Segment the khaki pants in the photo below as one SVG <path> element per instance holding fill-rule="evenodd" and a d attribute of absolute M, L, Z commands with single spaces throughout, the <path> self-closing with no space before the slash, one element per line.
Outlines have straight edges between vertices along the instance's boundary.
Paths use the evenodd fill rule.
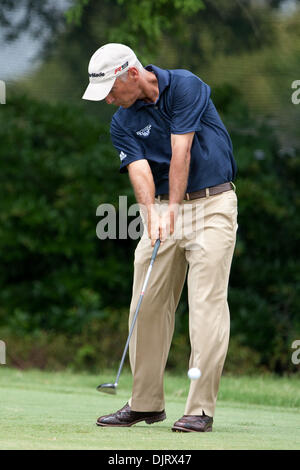
<path fill-rule="evenodd" d="M 129 404 L 134 411 L 159 411 L 165 408 L 164 399 L 163 378 L 174 329 L 175 313 L 187 275 L 189 314 L 189 330 L 191 349 L 189 367 L 198 367 L 202 373 L 201 378 L 191 382 L 184 415 L 201 415 L 203 410 L 208 416 L 213 416 L 222 371 L 228 347 L 230 322 L 227 298 L 228 283 L 232 258 L 235 245 L 237 225 L 237 198 L 234 190 L 230 190 L 216 195 L 183 202 L 181 206 L 181 212 L 177 220 L 175 233 L 160 246 L 138 316 L 129 347 L 130 363 L 133 376 L 133 389 Z M 129 324 L 131 323 L 149 264 L 153 249 L 146 230 L 135 251 L 133 292 L 130 310 Z M 169 201 L 156 201 L 162 211 Z"/>

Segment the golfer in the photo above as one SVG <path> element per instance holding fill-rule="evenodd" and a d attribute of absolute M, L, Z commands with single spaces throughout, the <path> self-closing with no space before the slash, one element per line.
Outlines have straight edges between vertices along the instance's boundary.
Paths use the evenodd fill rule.
<path fill-rule="evenodd" d="M 236 169 L 231 140 L 210 97 L 210 87 L 188 70 L 165 70 L 153 65 L 143 67 L 132 50 L 125 45 L 112 43 L 99 48 L 92 56 L 89 65 L 89 84 L 82 98 L 95 101 L 103 100 L 118 107 L 111 121 L 111 138 L 120 158 L 120 173 L 128 172 L 144 223 L 144 232 L 135 252 L 133 289 L 129 320 L 131 324 L 156 239 L 160 238 L 161 244 L 130 343 L 129 351 L 133 382 L 132 396 L 122 409 L 97 419 L 98 426 L 129 426 L 142 421 L 149 424 L 166 419 L 164 397 L 163 378 L 174 329 L 175 313 L 187 275 L 189 314 L 189 329 L 191 350 L 189 367 L 201 369 L 201 378 L 191 381 L 184 414 L 172 427 L 173 431 L 211 432 L 220 379 L 228 347 L 230 322 L 227 298 L 228 283 L 237 230 L 237 200 L 234 183 Z"/>

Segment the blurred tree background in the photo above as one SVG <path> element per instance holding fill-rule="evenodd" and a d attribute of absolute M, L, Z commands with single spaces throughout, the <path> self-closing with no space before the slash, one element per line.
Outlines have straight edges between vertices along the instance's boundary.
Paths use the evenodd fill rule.
<path fill-rule="evenodd" d="M 2 194 L 0 201 L 0 338 L 6 341 L 9 363 L 18 367 L 98 369 L 118 364 L 127 336 L 128 309 L 131 296 L 135 240 L 98 240 L 96 208 L 103 203 L 111 203 L 118 209 L 120 195 L 128 195 L 128 206 L 135 201 L 127 176 L 118 174 L 119 159 L 110 142 L 109 121 L 115 109 L 101 102 L 86 102 L 80 99 L 87 84 L 87 65 L 93 52 L 106 42 L 124 42 L 133 48 L 143 63 L 154 63 L 163 68 L 188 68 L 211 86 L 213 100 L 232 138 L 238 168 L 239 228 L 230 281 L 229 300 L 231 311 L 231 343 L 224 371 L 236 373 L 264 371 L 293 374 L 299 370 L 291 361 L 291 343 L 300 337 L 300 274 L 297 253 L 300 229 L 300 193 L 298 185 L 300 174 L 300 106 L 292 102 L 292 83 L 300 78 L 300 2 L 256 0 L 140 0 L 68 0 L 62 1 L 0 0 L 0 32 L 4 49 L 27 34 L 31 37 L 37 60 L 29 73 L 7 80 L 7 104 L 0 106 L 0 174 Z M 189 355 L 187 298 L 185 289 L 176 316 L 176 327 L 168 365 L 170 369 L 187 368 Z"/>

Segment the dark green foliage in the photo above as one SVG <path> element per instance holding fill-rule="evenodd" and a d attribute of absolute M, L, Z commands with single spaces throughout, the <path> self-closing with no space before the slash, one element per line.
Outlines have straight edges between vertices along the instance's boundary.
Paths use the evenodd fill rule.
<path fill-rule="evenodd" d="M 96 226 L 99 220 L 96 216 L 96 208 L 103 203 L 111 203 L 118 208 L 118 194 L 128 194 L 132 197 L 126 177 L 120 178 L 118 169 L 119 165 L 118 158 L 110 144 L 109 129 L 96 121 L 83 116 L 80 108 L 69 108 L 62 106 L 52 106 L 30 101 L 24 96 L 15 99 L 0 109 L 1 198 L 0 203 L 0 280 L 1 284 L 0 301 L 0 322 L 20 332 L 43 328 L 69 332 L 79 332 L 84 324 L 92 318 L 105 319 L 109 314 L 107 309 L 112 303 L 117 306 L 123 305 L 131 299 L 128 290 L 132 269 L 128 252 L 132 253 L 134 244 L 130 241 L 100 240 L 96 237 Z"/>

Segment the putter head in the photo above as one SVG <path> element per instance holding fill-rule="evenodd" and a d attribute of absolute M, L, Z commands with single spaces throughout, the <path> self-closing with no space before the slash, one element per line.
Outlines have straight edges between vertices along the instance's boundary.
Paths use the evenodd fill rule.
<path fill-rule="evenodd" d="M 97 388 L 97 390 L 105 393 L 112 394 L 116 394 L 117 384 L 118 383 L 102 383 L 104 384 L 100 384 Z"/>

